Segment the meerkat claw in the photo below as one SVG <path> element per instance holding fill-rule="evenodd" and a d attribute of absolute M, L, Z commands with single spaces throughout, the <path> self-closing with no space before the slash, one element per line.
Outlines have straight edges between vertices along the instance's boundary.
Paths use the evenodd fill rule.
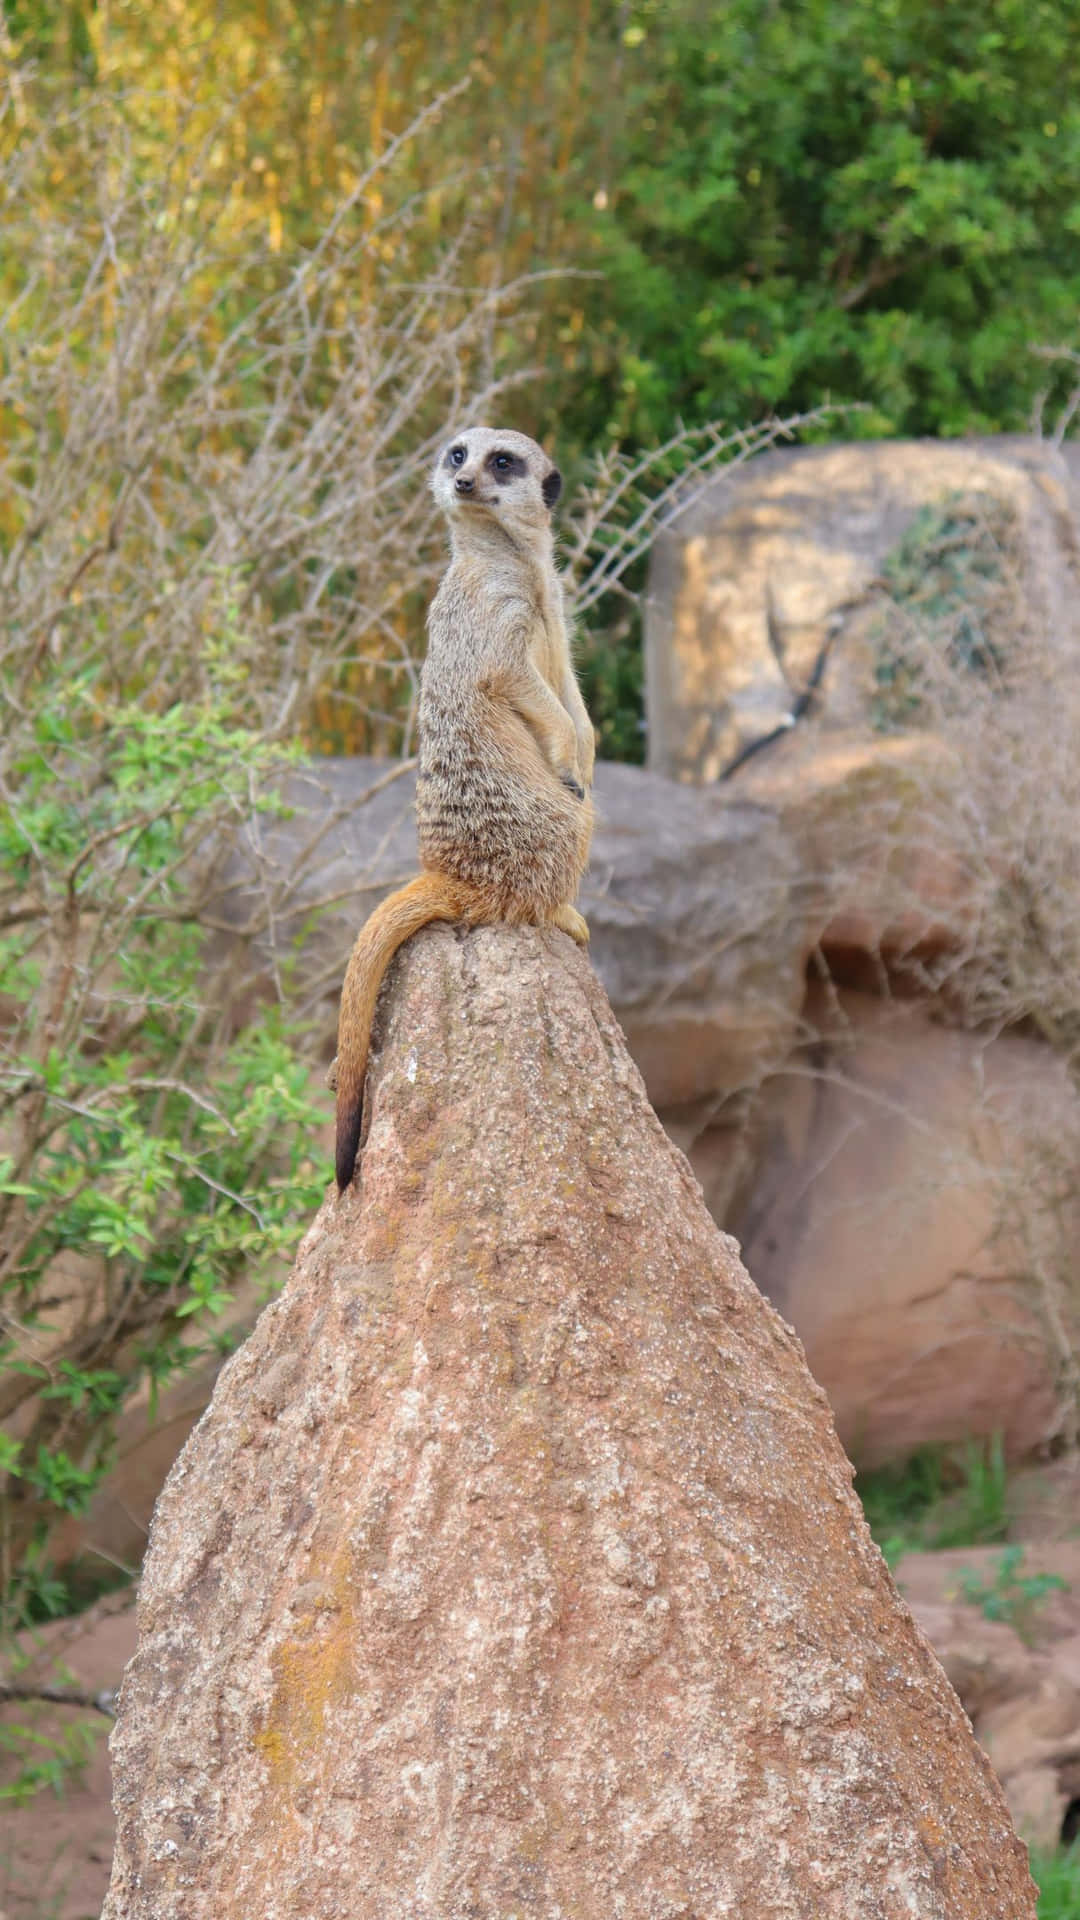
<path fill-rule="evenodd" d="M 564 906 L 557 911 L 553 920 L 553 924 L 570 935 L 579 946 L 586 946 L 589 941 L 589 929 L 582 915 L 571 906 Z"/>

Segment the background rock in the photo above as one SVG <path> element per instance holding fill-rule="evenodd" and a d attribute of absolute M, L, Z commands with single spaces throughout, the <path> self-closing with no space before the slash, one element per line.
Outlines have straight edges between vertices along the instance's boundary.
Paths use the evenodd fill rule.
<path fill-rule="evenodd" d="M 1080 1229 L 1076 1199 L 1045 1192 L 1039 1177 L 1047 1146 L 1080 1136 L 1080 1105 L 1062 1064 L 1036 1042 L 1013 1036 L 994 1039 L 940 1028 L 917 1006 L 848 993 L 815 997 L 807 1021 L 821 1037 L 761 1090 L 752 1193 L 735 1219 L 746 1259 L 763 1289 L 800 1332 L 812 1370 L 828 1394 L 844 1444 L 864 1464 L 902 1457 L 921 1446 L 1001 1433 L 1014 1456 L 1030 1453 L 1061 1428 L 1063 1361 L 1044 1308 L 1067 1309 L 1067 1282 Z"/>
<path fill-rule="evenodd" d="M 635 768 L 606 764 L 597 769 L 595 838 L 581 900 L 591 931 L 591 956 L 640 1062 L 654 1104 L 661 1106 L 756 1083 L 788 1050 L 796 1033 L 807 945 L 806 916 L 797 889 L 798 856 L 790 834 L 771 805 L 692 792 Z M 417 871 L 412 772 L 390 779 L 385 761 L 320 761 L 285 785 L 292 817 L 259 816 L 258 838 L 239 845 L 216 909 L 238 951 L 237 977 L 272 970 L 292 957 L 325 1024 L 325 1058 L 332 1055 L 342 974 L 355 933 L 378 899 Z M 266 924 L 254 936 L 244 929 L 261 914 Z"/>
<path fill-rule="evenodd" d="M 814 724 L 783 740 L 782 749 L 753 759 L 739 775 L 738 792 L 771 811 L 795 847 L 798 861 L 798 894 L 806 913 L 806 955 L 836 983 L 876 994 L 902 992 L 926 999 L 932 994 L 931 975 L 944 956 L 963 957 L 977 939 L 987 885 L 999 880 L 973 861 L 958 817 L 963 805 L 963 770 L 946 742 L 930 734 L 885 736 L 820 729 Z"/>
<path fill-rule="evenodd" d="M 126 1677 L 114 1747 L 119 1838 L 105 1920 L 156 1916 L 457 1917 L 515 1912 L 589 1920 L 880 1915 L 882 1920 L 1019 1920 L 1035 1912 L 1023 1854 L 956 1701 L 871 1544 L 827 1410 L 791 1334 L 756 1293 L 658 1126 L 588 963 L 559 934 L 425 932 L 403 954 L 376 1065 L 362 1188 L 324 1207 L 284 1291 L 226 1370 L 159 1503 L 140 1597 L 140 1649 Z"/>
<path fill-rule="evenodd" d="M 983 440 L 867 443 L 799 448 L 768 453 L 714 484 L 653 545 L 645 623 L 649 767 L 680 779 L 712 782 L 740 748 L 770 731 L 791 711 L 792 687 L 804 684 L 827 636 L 840 635 L 919 509 L 951 492 L 984 492 L 1010 505 L 1018 520 L 1025 602 L 1032 617 L 1048 634 L 1066 630 L 1075 608 L 1078 563 L 1075 483 L 1060 453 L 1047 444 L 1019 436 Z M 838 645 L 829 669 L 841 726 L 858 718 L 859 702 L 836 662 L 843 649 Z M 787 679 L 776 656 L 778 646 L 786 657 Z"/>

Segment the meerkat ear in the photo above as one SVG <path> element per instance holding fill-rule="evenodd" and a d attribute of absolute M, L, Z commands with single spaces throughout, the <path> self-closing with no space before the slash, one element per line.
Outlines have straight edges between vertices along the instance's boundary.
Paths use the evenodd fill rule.
<path fill-rule="evenodd" d="M 549 510 L 553 508 L 560 495 L 562 487 L 562 476 L 557 468 L 552 468 L 544 478 L 541 489 L 544 502 Z"/>

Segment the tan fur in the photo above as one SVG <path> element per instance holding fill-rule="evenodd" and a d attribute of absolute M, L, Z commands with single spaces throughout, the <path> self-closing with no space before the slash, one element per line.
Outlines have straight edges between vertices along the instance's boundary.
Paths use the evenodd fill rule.
<path fill-rule="evenodd" d="M 431 487 L 450 524 L 452 559 L 429 611 L 429 649 L 422 676 L 417 811 L 422 875 L 384 901 L 362 929 L 349 960 L 342 993 L 337 1060 L 337 1182 L 342 1192 L 351 1180 L 359 1143 L 364 1079 L 375 1003 L 386 967 L 400 945 L 430 920 L 558 926 L 583 943 L 588 929 L 572 905 L 588 858 L 592 827 L 593 730 L 574 674 L 545 488 L 557 494 L 558 476 L 540 446 L 518 433 L 473 427 L 455 438 L 439 456 Z"/>

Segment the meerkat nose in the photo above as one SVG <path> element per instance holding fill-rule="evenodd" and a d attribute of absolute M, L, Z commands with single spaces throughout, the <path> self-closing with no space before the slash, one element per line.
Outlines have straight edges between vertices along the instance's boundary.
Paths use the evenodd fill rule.
<path fill-rule="evenodd" d="M 473 478 L 468 477 L 459 474 L 455 480 L 455 488 L 458 493 L 467 495 L 473 493 L 475 483 Z"/>

